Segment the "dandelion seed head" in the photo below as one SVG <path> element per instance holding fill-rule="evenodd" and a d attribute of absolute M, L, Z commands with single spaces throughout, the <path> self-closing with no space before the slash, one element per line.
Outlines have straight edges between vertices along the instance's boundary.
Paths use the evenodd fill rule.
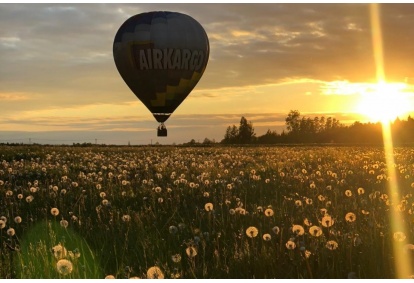
<path fill-rule="evenodd" d="M 264 233 L 266 234 L 262 234 L 264 235 L 262 236 L 264 241 L 270 241 L 271 239 L 271 235 L 267 233 Z"/>
<path fill-rule="evenodd" d="M 14 222 L 18 224 L 20 224 L 22 222 L 22 218 L 20 216 L 16 216 L 14 219 Z"/>
<path fill-rule="evenodd" d="M 311 236 L 318 237 L 322 235 L 322 229 L 320 227 L 316 226 L 311 226 L 309 229 L 309 233 Z"/>
<path fill-rule="evenodd" d="M 73 269 L 73 267 L 72 263 L 68 260 L 64 259 L 60 259 L 57 263 L 56 267 L 58 272 L 63 275 L 67 275 L 71 273 Z"/>
<path fill-rule="evenodd" d="M 303 226 L 299 225 L 293 225 L 292 228 L 292 232 L 296 234 L 298 236 L 300 236 L 304 234 L 304 230 Z"/>
<path fill-rule="evenodd" d="M 52 208 L 51 211 L 50 211 L 53 216 L 55 216 L 59 215 L 59 209 L 57 208 Z"/>
<path fill-rule="evenodd" d="M 252 226 L 251 226 L 247 228 L 246 231 L 246 235 L 251 238 L 253 238 L 257 236 L 258 234 L 258 229 L 256 227 Z"/>
<path fill-rule="evenodd" d="M 274 215 L 274 213 L 273 209 L 269 208 L 267 208 L 264 212 L 264 214 L 268 217 L 270 217 Z"/>
<path fill-rule="evenodd" d="M 7 235 L 11 237 L 15 235 L 15 230 L 13 228 L 9 228 L 9 230 L 8 228 L 6 232 L 7 234 Z"/>
<path fill-rule="evenodd" d="M 60 222 L 60 226 L 64 228 L 67 228 L 69 223 L 68 222 L 67 220 L 62 219 Z"/>
<path fill-rule="evenodd" d="M 131 220 L 131 216 L 127 214 L 126 214 L 122 216 L 122 221 L 125 222 L 129 222 Z"/>
<path fill-rule="evenodd" d="M 288 240 L 285 245 L 287 249 L 292 250 L 296 248 L 296 243 L 294 241 L 290 240 Z"/>
<path fill-rule="evenodd" d="M 333 240 L 329 240 L 329 242 L 328 240 L 325 246 L 330 250 L 336 250 L 338 248 L 338 244 L 337 242 Z"/>
<path fill-rule="evenodd" d="M 189 258 L 194 258 L 197 254 L 197 250 L 194 246 L 190 246 L 186 248 L 186 253 Z"/>
<path fill-rule="evenodd" d="M 354 213 L 350 212 L 345 215 L 345 220 L 349 223 L 351 223 L 355 221 L 356 219 L 356 215 Z"/>

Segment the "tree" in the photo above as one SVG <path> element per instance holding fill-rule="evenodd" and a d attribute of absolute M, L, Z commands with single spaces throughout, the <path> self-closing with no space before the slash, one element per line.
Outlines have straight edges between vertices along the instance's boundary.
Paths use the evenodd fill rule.
<path fill-rule="evenodd" d="M 251 121 L 249 123 L 245 117 L 242 117 L 240 121 L 240 125 L 238 131 L 238 141 L 241 143 L 250 143 L 253 141 L 256 134 L 254 133 L 254 129 Z"/>
<path fill-rule="evenodd" d="M 300 112 L 297 110 L 291 110 L 285 120 L 288 132 L 297 133 L 300 131 Z"/>

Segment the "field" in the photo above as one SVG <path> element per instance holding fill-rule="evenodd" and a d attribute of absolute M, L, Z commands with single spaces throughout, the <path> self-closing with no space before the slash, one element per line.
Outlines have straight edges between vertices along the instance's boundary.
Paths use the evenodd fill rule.
<path fill-rule="evenodd" d="M 394 148 L 394 163 L 389 167 L 396 170 L 395 178 L 389 171 L 382 148 L 354 147 L 207 147 L 203 148 L 179 147 L 93 147 L 87 148 L 32 146 L 1 146 L 0 151 L 0 278 L 180 278 L 396 278 L 396 255 L 401 253 L 409 263 L 413 256 L 414 200 L 412 194 L 414 187 L 414 148 Z M 392 214 L 402 220 L 406 230 L 396 230 Z"/>

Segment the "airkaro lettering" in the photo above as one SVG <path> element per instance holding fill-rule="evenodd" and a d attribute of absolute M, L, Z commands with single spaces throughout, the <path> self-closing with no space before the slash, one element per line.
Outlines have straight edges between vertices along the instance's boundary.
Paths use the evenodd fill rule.
<path fill-rule="evenodd" d="M 201 50 L 178 49 L 168 48 L 163 49 L 149 48 L 141 48 L 135 44 L 131 49 L 136 67 L 140 70 L 162 70 L 175 69 L 197 71 L 201 71 L 205 58 L 205 52 Z"/>

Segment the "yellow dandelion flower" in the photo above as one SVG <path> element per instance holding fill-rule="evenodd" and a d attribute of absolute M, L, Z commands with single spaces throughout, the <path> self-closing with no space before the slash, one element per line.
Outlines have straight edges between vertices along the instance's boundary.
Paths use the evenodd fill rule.
<path fill-rule="evenodd" d="M 326 243 L 326 247 L 330 250 L 336 250 L 338 247 L 338 243 L 336 241 L 332 240 L 331 240 Z"/>
<path fill-rule="evenodd" d="M 147 271 L 147 279 L 164 279 L 164 275 L 160 268 L 156 266 L 152 266 L 154 267 L 150 267 Z"/>
<path fill-rule="evenodd" d="M 60 274 L 65 275 L 67 275 L 71 273 L 73 269 L 73 265 L 72 264 L 69 260 L 63 259 L 62 259 L 58 261 L 56 267 L 57 265 L 57 270 Z"/>
<path fill-rule="evenodd" d="M 51 213 L 54 217 L 55 216 L 59 215 L 59 209 L 55 208 L 53 208 L 51 209 Z"/>
<path fill-rule="evenodd" d="M 263 240 L 268 241 L 272 240 L 271 239 L 271 235 L 267 233 L 263 235 Z"/>
<path fill-rule="evenodd" d="M 327 227 L 331 227 L 335 222 L 333 218 L 330 215 L 326 215 L 323 217 L 321 222 L 322 226 Z"/>
<path fill-rule="evenodd" d="M 292 250 L 296 248 L 296 245 L 294 241 L 290 240 L 288 240 L 285 245 L 287 249 Z"/>
<path fill-rule="evenodd" d="M 251 238 L 253 238 L 257 236 L 258 234 L 258 229 L 256 227 L 252 226 L 251 226 L 247 228 L 246 231 L 246 235 Z"/>
<path fill-rule="evenodd" d="M 300 236 L 304 234 L 304 228 L 300 225 L 293 225 L 292 228 L 293 233 L 294 233 L 298 236 Z"/>
<path fill-rule="evenodd" d="M 273 209 L 269 208 L 267 208 L 264 212 L 264 214 L 268 217 L 270 217 L 274 215 L 274 213 Z"/>
<path fill-rule="evenodd" d="M 395 232 L 393 236 L 394 240 L 400 242 L 404 241 L 406 238 L 406 236 L 404 232 Z"/>
<path fill-rule="evenodd" d="M 192 258 L 196 256 L 197 254 L 197 249 L 195 247 L 191 246 L 190 246 L 186 248 L 186 253 L 189 258 Z"/>
<path fill-rule="evenodd" d="M 345 215 L 345 220 L 350 223 L 354 222 L 356 219 L 356 215 L 354 213 L 350 212 Z"/>
<path fill-rule="evenodd" d="M 212 211 L 213 209 L 213 204 L 211 203 L 206 203 L 204 207 L 206 211 Z"/>
<path fill-rule="evenodd" d="M 322 235 L 322 229 L 318 226 L 313 226 L 309 228 L 309 233 L 311 236 L 318 237 Z"/>

